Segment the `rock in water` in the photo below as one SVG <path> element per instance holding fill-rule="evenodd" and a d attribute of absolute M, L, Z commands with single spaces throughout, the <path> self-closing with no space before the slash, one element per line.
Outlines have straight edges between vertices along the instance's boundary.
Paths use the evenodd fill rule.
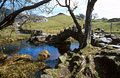
<path fill-rule="evenodd" d="M 36 58 L 40 61 L 46 60 L 50 57 L 50 53 L 46 50 L 42 50 L 44 51 L 40 52 L 38 57 Z"/>

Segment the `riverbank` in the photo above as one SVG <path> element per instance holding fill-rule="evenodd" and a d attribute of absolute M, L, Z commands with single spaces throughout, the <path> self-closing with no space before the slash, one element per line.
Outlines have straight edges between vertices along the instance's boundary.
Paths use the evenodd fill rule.
<path fill-rule="evenodd" d="M 30 37 L 30 33 L 29 35 L 27 34 L 28 35 L 19 33 L 19 30 L 18 32 L 16 27 L 7 27 L 7 28 L 0 31 L 0 45 L 5 44 L 14 43 L 24 40 L 28 39 Z"/>
<path fill-rule="evenodd" d="M 57 64 L 54 68 L 47 67 L 47 68 L 45 67 L 42 69 L 43 73 L 38 75 L 35 74 L 36 69 L 38 72 L 40 67 L 36 65 L 41 65 L 41 63 L 31 62 L 29 60 L 29 62 L 24 59 L 23 61 L 16 62 L 9 65 L 3 66 L 2 65 L 0 71 L 1 77 L 7 77 L 11 78 L 16 77 L 18 78 L 23 77 L 28 78 L 33 77 L 31 78 L 36 78 L 36 75 L 39 78 L 48 78 L 46 77 L 53 78 L 59 78 L 63 77 L 70 78 L 104 78 L 119 78 L 120 70 L 119 72 L 120 64 L 120 52 L 113 47 L 114 48 L 108 47 L 97 47 L 90 45 L 84 49 L 80 51 L 77 53 L 69 51 L 63 52 L 65 53 L 57 58 L 59 58 L 59 62 Z M 28 45 L 26 45 L 22 43 L 21 45 L 25 45 L 28 50 L 31 51 L 31 50 L 36 54 L 38 47 L 39 46 L 33 46 L 36 47 L 35 52 L 31 49 L 28 49 Z M 54 49 L 53 51 L 49 52 L 54 54 L 53 55 L 55 55 L 56 51 Z M 30 74 L 33 76 L 28 76 L 26 75 Z M 29 51 L 24 51 L 23 49 L 23 52 L 27 52 Z M 51 58 L 55 56 L 52 56 L 52 55 L 51 53 Z M 10 68 L 12 69 L 14 70 L 10 70 Z M 33 72 L 29 72 L 29 71 L 33 71 Z M 46 64 L 48 62 L 47 60 Z M 53 62 L 52 60 L 51 62 Z M 111 68 L 112 66 L 112 70 Z M 32 73 L 34 72 L 34 74 Z M 9 72 L 9 76 L 8 74 Z M 48 47 L 47 48 L 48 50 Z"/>
<path fill-rule="evenodd" d="M 58 68 L 52 69 L 48 68 L 43 71 L 47 74 L 45 74 L 41 75 L 43 76 L 53 78 L 64 78 L 62 77 L 67 78 L 119 78 L 120 70 L 119 72 L 120 64 L 120 53 L 118 53 L 118 52 L 114 50 L 111 53 L 111 50 L 98 48 L 92 48 L 90 49 L 89 47 L 88 51 L 90 52 L 84 53 L 84 50 L 80 52 L 76 53 L 72 52 L 65 53 L 65 54 L 59 57 L 60 62 L 57 67 Z"/>

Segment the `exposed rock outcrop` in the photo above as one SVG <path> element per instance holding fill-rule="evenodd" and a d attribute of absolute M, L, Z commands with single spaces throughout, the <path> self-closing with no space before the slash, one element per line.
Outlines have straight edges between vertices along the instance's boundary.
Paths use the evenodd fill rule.
<path fill-rule="evenodd" d="M 21 60 L 29 62 L 33 62 L 33 57 L 29 55 L 24 54 L 18 55 L 16 53 L 16 55 L 8 57 L 5 61 L 4 64 L 7 65 L 12 64 L 16 62 Z"/>
<path fill-rule="evenodd" d="M 119 72 L 120 66 L 120 54 L 117 52 L 113 52 L 116 50 L 112 50 L 112 53 L 111 50 L 105 49 L 103 52 L 103 50 L 94 54 L 94 53 L 81 54 L 81 52 L 77 53 L 71 52 L 66 53 L 63 55 L 59 57 L 60 62 L 57 67 L 56 69 L 45 69 L 44 72 L 49 75 L 54 76 L 56 78 L 119 78 L 120 70 Z"/>
<path fill-rule="evenodd" d="M 4 54 L 0 54 L 0 63 L 4 63 L 8 56 L 9 55 Z"/>
<path fill-rule="evenodd" d="M 116 61 L 112 59 L 109 59 L 113 57 L 112 56 L 106 57 L 108 56 L 97 56 L 94 58 L 95 66 L 97 67 L 95 67 L 100 77 L 101 78 L 119 78 L 120 71 L 118 70 L 120 70 L 120 66 L 115 63 Z M 115 55 L 115 57 L 116 57 L 116 56 Z"/>

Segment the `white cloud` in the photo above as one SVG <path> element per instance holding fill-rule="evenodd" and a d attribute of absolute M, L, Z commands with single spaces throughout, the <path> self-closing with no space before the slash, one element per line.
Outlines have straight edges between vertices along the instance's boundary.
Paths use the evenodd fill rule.
<path fill-rule="evenodd" d="M 109 18 L 120 18 L 120 0 L 97 0 L 96 4 L 95 5 L 93 13 L 98 13 L 99 17 L 100 18 L 104 17 Z M 88 0 L 71 0 L 74 1 L 79 2 L 78 6 L 80 6 L 75 10 L 75 14 L 83 13 L 84 15 L 86 13 L 87 1 Z M 62 3 L 65 1 L 61 0 Z"/>
<path fill-rule="evenodd" d="M 120 0 L 97 0 L 96 4 L 95 5 L 93 13 L 98 13 L 99 17 L 100 18 L 104 17 L 109 18 L 120 18 Z M 86 13 L 87 1 L 88 0 L 70 0 L 73 1 L 75 3 L 77 3 L 78 7 L 74 12 L 76 14 L 82 13 L 85 14 Z M 68 10 L 62 7 L 58 6 L 54 9 L 54 10 L 52 14 L 46 16 L 56 15 L 54 14 L 60 13 L 61 13 L 61 12 L 66 14 L 69 15 L 69 12 L 66 11 Z M 64 4 L 64 1 L 66 0 L 59 0 L 61 4 Z M 53 2 L 51 1 L 52 4 L 56 4 L 56 0 L 53 0 Z M 73 7 L 73 3 L 71 6 Z"/>
<path fill-rule="evenodd" d="M 94 13 L 98 13 L 99 17 L 102 18 L 103 17 L 112 18 L 117 17 L 115 18 L 120 18 L 120 0 L 98 0 L 95 5 L 94 9 Z"/>

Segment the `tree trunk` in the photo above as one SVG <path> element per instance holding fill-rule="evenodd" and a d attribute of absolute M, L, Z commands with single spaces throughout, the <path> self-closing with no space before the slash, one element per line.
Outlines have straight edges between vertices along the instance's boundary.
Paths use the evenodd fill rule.
<path fill-rule="evenodd" d="M 77 53 L 81 48 L 80 47 L 83 42 L 83 35 L 81 27 L 76 18 L 74 14 L 70 8 L 69 6 L 68 9 L 68 10 L 70 14 L 71 15 L 74 22 L 78 30 L 79 35 L 78 36 L 79 40 L 78 38 L 79 46 L 78 50 L 77 48 L 76 51 Z"/>
<path fill-rule="evenodd" d="M 93 8 L 95 4 L 95 2 L 98 0 L 88 0 L 88 2 L 86 14 L 85 27 L 85 31 L 84 35 L 83 42 L 80 46 L 81 49 L 87 45 L 88 43 L 89 41 L 90 43 L 91 32 L 92 24 L 91 19 L 92 21 L 92 14 Z"/>
<path fill-rule="evenodd" d="M 81 35 L 82 33 L 82 32 L 80 24 L 78 23 L 76 18 L 74 14 L 68 5 L 68 10 L 70 14 L 71 15 L 74 22 L 77 28 L 80 33 Z"/>

